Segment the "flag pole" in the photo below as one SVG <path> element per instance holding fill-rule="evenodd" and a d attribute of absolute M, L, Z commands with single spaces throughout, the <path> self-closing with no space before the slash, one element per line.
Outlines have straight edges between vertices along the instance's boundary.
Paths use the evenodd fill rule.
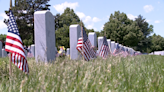
<path fill-rule="evenodd" d="M 11 58 L 11 51 L 9 54 L 9 73 L 10 77 L 12 75 L 12 71 Z M 10 11 L 12 8 L 12 0 L 10 0 Z"/>
<path fill-rule="evenodd" d="M 104 29 L 104 36 L 106 36 L 106 31 Z"/>
<path fill-rule="evenodd" d="M 82 40 L 82 48 L 83 58 L 83 62 L 84 60 L 84 49 L 83 45 L 84 47 L 83 42 L 83 30 L 82 19 L 81 22 L 81 28 Z"/>

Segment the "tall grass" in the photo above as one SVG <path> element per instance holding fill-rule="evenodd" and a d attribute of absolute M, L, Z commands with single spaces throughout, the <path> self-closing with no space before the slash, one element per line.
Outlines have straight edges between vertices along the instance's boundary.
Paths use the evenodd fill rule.
<path fill-rule="evenodd" d="M 67 92 L 74 92 L 72 91 L 79 92 L 93 92 L 97 91 L 102 92 L 121 92 L 119 91 L 141 92 L 145 91 L 146 92 L 163 92 L 164 90 L 164 57 L 162 56 L 151 56 L 141 55 L 143 56 L 129 57 L 125 58 L 115 57 L 109 57 L 109 58 L 105 60 L 98 58 L 94 60 L 88 62 L 80 60 L 78 61 L 69 60 L 68 58 L 57 58 L 57 60 L 52 64 L 53 63 L 44 64 L 40 62 L 38 63 L 35 62 L 34 58 L 30 59 L 28 59 L 28 63 L 30 68 L 30 72 L 29 76 L 26 75 L 16 67 L 12 64 L 12 76 L 9 76 L 9 69 L 8 58 L 0 58 L 0 91 L 3 92 L 20 92 L 18 91 L 27 92 L 60 92 L 58 91 Z"/>

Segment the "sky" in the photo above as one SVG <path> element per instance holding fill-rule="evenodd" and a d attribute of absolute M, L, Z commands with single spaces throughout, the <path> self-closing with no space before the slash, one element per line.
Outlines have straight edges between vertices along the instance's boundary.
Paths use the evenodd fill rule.
<path fill-rule="evenodd" d="M 53 15 L 55 15 L 58 13 L 62 14 L 66 8 L 67 7 L 71 7 L 69 8 L 74 9 L 74 11 L 84 23 L 87 28 L 89 29 L 93 29 L 96 31 L 101 31 L 103 28 L 105 23 L 109 21 L 109 18 L 112 13 L 113 15 L 115 11 L 119 11 L 122 13 L 123 11 L 126 15 L 127 13 L 128 18 L 134 20 L 139 15 L 143 16 L 149 24 L 154 26 L 154 33 L 163 37 L 164 37 L 164 0 L 50 0 L 49 4 L 51 5 L 50 10 Z M 4 11 L 9 9 L 9 4 L 10 0 L 0 0 L 0 34 L 7 34 L 7 27 L 3 22 L 4 19 L 8 18 L 5 13 Z M 13 4 L 14 6 L 14 1 L 16 0 L 13 0 Z"/>

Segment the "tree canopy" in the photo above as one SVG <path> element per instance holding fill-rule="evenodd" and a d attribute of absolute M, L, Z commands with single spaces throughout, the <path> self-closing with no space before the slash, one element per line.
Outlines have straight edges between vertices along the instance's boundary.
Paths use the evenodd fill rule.
<path fill-rule="evenodd" d="M 112 13 L 111 15 L 108 22 L 106 24 L 105 22 L 104 28 L 102 32 L 105 32 L 106 30 L 106 34 L 107 38 L 108 38 L 117 42 L 126 46 L 128 46 L 133 47 L 133 48 L 142 52 L 147 52 L 147 48 L 149 47 L 150 43 L 150 39 L 148 39 L 149 35 L 153 32 L 153 26 L 148 24 L 148 23 L 145 18 L 142 18 L 144 17 L 140 15 L 134 20 L 130 20 L 125 13 L 120 13 L 120 11 L 116 11 L 113 15 Z"/>
<path fill-rule="evenodd" d="M 24 44 L 25 45 L 29 45 L 33 43 L 34 43 L 34 12 L 40 10 L 50 10 L 49 7 L 50 5 L 48 3 L 49 0 L 15 0 L 15 3 L 13 7 L 12 6 L 12 11 L 15 17 L 18 27 L 21 38 Z M 6 20 L 5 18 L 4 23 L 6 23 L 7 25 L 8 21 L 7 18 Z M 8 16 L 8 12 L 10 11 L 6 10 L 5 12 Z"/>
<path fill-rule="evenodd" d="M 153 36 L 150 36 L 153 31 L 153 25 L 150 25 L 143 16 L 139 15 L 138 16 L 138 17 L 133 20 L 129 19 L 125 13 L 119 11 L 115 11 L 114 14 L 111 14 L 109 19 L 104 25 L 104 27 L 102 31 L 94 31 L 94 29 L 87 29 L 84 24 L 77 15 L 74 11 L 73 9 L 67 8 L 66 8 L 62 14 L 55 14 L 54 16 L 55 26 L 55 30 L 56 42 L 56 46 L 64 46 L 69 49 L 69 26 L 73 24 L 77 24 L 81 25 L 81 23 L 82 23 L 87 34 L 90 32 L 96 32 L 97 36 L 103 36 L 105 32 L 106 33 L 106 37 L 125 46 L 128 46 L 133 48 L 136 50 L 143 52 L 149 52 L 157 50 L 163 50 L 164 48 L 164 38 L 159 35 L 154 34 Z M 50 5 L 48 4 L 49 0 L 15 0 L 15 4 L 12 10 L 16 19 L 16 20 L 20 34 L 21 37 L 24 45 L 30 45 L 34 43 L 34 12 L 40 10 L 49 10 Z M 1 40 L 5 41 L 5 37 L 4 35 L 0 35 L 0 40 Z M 8 19 L 7 21 L 5 18 L 4 23 L 8 24 Z M 5 11 L 7 15 L 9 11 Z"/>

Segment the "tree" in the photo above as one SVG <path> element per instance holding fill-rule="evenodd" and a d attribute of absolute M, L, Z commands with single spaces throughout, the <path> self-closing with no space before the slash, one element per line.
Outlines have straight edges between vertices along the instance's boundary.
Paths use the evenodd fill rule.
<path fill-rule="evenodd" d="M 148 52 L 159 51 L 160 51 L 164 49 L 164 38 L 159 35 L 154 34 L 154 35 L 149 37 L 149 39 L 151 39 L 150 51 Z"/>
<path fill-rule="evenodd" d="M 136 47 L 137 50 L 142 50 L 142 52 L 147 52 L 147 47 L 148 49 L 151 43 L 151 40 L 148 38 L 151 33 L 153 33 L 153 25 L 149 25 L 148 22 L 147 23 L 145 18 L 142 17 L 144 16 L 139 15 L 138 18 L 135 19 L 135 23 L 136 22 L 138 27 L 139 27 L 143 34 L 143 38 L 142 39 L 138 44 Z"/>
<path fill-rule="evenodd" d="M 2 47 L 6 46 L 5 45 L 6 35 L 4 34 L 0 34 L 0 42 L 2 42 Z"/>
<path fill-rule="evenodd" d="M 104 28 L 102 32 L 103 34 L 106 30 L 106 37 L 112 39 L 110 40 L 114 40 L 114 41 L 124 45 L 127 46 L 132 46 L 130 47 L 136 46 L 141 39 L 143 35 L 142 32 L 134 21 L 129 19 L 125 13 L 121 13 L 118 11 L 117 11 L 113 14 L 115 15 L 111 14 L 111 15 L 108 22 L 106 24 L 105 22 Z"/>
<path fill-rule="evenodd" d="M 75 14 L 73 9 L 67 8 L 66 8 L 63 14 L 59 15 L 61 14 L 57 14 L 54 16 L 55 20 L 55 30 L 56 28 L 55 34 L 56 40 L 56 44 L 57 48 L 59 46 L 65 46 L 65 48 L 68 48 L 69 46 L 69 26 L 72 24 L 80 24 L 80 20 L 78 16 Z"/>
<path fill-rule="evenodd" d="M 94 32 L 94 30 L 92 29 L 87 29 L 84 24 L 85 23 L 81 22 L 80 21 L 79 17 L 77 15 L 74 11 L 73 9 L 67 8 L 64 10 L 64 13 L 60 15 L 61 14 L 57 14 L 54 16 L 55 20 L 55 28 L 56 32 L 55 30 L 56 41 L 56 45 L 57 47 L 60 46 L 65 46 L 65 48 L 69 48 L 69 26 L 73 24 L 79 24 L 81 27 L 81 23 L 82 23 L 82 26 L 83 24 L 85 30 L 87 34 L 90 32 Z"/>
<path fill-rule="evenodd" d="M 15 17 L 18 27 L 20 35 L 21 38 L 24 44 L 29 45 L 33 43 L 34 43 L 34 12 L 40 10 L 50 10 L 49 7 L 50 5 L 48 3 L 49 0 L 15 0 L 15 4 L 13 8 L 12 6 L 12 11 Z M 4 21 L 7 25 L 8 22 L 9 21 L 5 19 Z M 10 11 L 5 11 L 8 16 L 8 12 Z"/>
<path fill-rule="evenodd" d="M 6 39 L 6 35 L 4 34 L 0 34 L 0 40 L 5 41 Z"/>

